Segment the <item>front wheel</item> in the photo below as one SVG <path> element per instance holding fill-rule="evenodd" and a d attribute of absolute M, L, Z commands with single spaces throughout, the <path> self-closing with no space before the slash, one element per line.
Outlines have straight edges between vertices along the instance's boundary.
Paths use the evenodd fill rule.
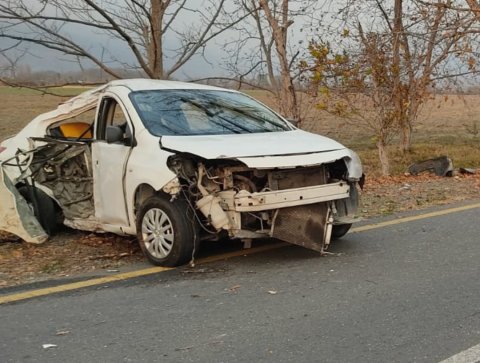
<path fill-rule="evenodd" d="M 165 198 L 158 196 L 153 196 L 145 201 L 139 211 L 137 218 L 137 236 L 141 249 L 149 261 L 156 265 L 170 267 L 181 265 L 186 263 L 192 259 L 194 252 L 197 238 L 195 232 L 193 219 L 189 219 L 190 212 L 187 203 L 177 200 L 171 202 Z"/>
<path fill-rule="evenodd" d="M 332 240 L 336 240 L 341 238 L 342 237 L 347 234 L 347 233 L 350 229 L 352 225 L 353 224 L 343 224 L 339 225 L 334 225 L 332 231 Z"/>

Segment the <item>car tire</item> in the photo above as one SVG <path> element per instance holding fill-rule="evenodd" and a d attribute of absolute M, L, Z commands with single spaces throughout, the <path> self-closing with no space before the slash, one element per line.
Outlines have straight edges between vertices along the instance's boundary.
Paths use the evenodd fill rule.
<path fill-rule="evenodd" d="M 58 212 L 55 201 L 40 189 L 32 186 L 25 185 L 18 188 L 19 192 L 32 208 L 35 216 L 44 230 L 49 236 L 54 234 L 59 231 Z M 37 203 L 34 203 L 34 198 L 37 198 Z"/>
<path fill-rule="evenodd" d="M 142 251 L 149 261 L 156 265 L 168 267 L 183 265 L 191 260 L 196 249 L 198 238 L 195 228 L 194 218 L 187 203 L 181 200 L 177 200 L 171 201 L 158 195 L 146 199 L 137 214 L 136 229 L 137 227 L 137 238 Z"/>
<path fill-rule="evenodd" d="M 332 240 L 336 240 L 341 238 L 342 237 L 347 234 L 350 229 L 352 225 L 353 224 L 342 224 L 340 225 L 334 225 L 332 229 Z"/>

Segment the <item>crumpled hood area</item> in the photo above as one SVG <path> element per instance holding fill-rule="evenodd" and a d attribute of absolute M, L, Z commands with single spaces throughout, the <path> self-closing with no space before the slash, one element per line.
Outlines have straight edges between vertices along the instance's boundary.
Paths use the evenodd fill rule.
<path fill-rule="evenodd" d="M 343 145 L 329 138 L 299 130 L 294 130 L 290 131 L 246 134 L 212 135 L 188 136 L 163 136 L 161 139 L 161 146 L 165 149 L 181 152 L 186 152 L 197 155 L 206 159 L 241 158 L 249 157 L 278 156 L 322 152 L 346 149 Z"/>
<path fill-rule="evenodd" d="M 296 129 L 291 131 L 252 134 L 219 135 L 197 136 L 165 136 L 161 138 L 161 146 L 166 150 L 193 154 L 206 159 L 237 159 L 249 167 L 259 169 L 282 168 L 291 168 L 301 166 L 310 166 L 333 162 L 341 159 L 345 160 L 349 173 L 349 178 L 358 180 L 362 175 L 363 171 L 361 163 L 356 153 L 337 142 L 326 137 Z"/>

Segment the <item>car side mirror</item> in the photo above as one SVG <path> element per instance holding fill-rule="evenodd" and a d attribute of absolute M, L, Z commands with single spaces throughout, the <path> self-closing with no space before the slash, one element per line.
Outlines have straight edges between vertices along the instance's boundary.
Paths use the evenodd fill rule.
<path fill-rule="evenodd" d="M 107 126 L 106 131 L 106 142 L 110 144 L 111 143 L 123 142 L 124 140 L 124 132 L 121 127 L 117 126 Z"/>

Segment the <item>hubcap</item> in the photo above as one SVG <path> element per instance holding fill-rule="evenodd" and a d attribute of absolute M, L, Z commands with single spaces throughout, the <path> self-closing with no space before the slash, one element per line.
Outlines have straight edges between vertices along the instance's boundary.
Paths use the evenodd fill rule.
<path fill-rule="evenodd" d="M 152 208 L 145 213 L 142 222 L 142 237 L 146 248 L 151 255 L 156 258 L 164 258 L 169 255 L 172 249 L 174 241 L 174 235 L 173 226 L 170 219 L 168 218 L 167 214 L 160 209 L 156 208 Z"/>

